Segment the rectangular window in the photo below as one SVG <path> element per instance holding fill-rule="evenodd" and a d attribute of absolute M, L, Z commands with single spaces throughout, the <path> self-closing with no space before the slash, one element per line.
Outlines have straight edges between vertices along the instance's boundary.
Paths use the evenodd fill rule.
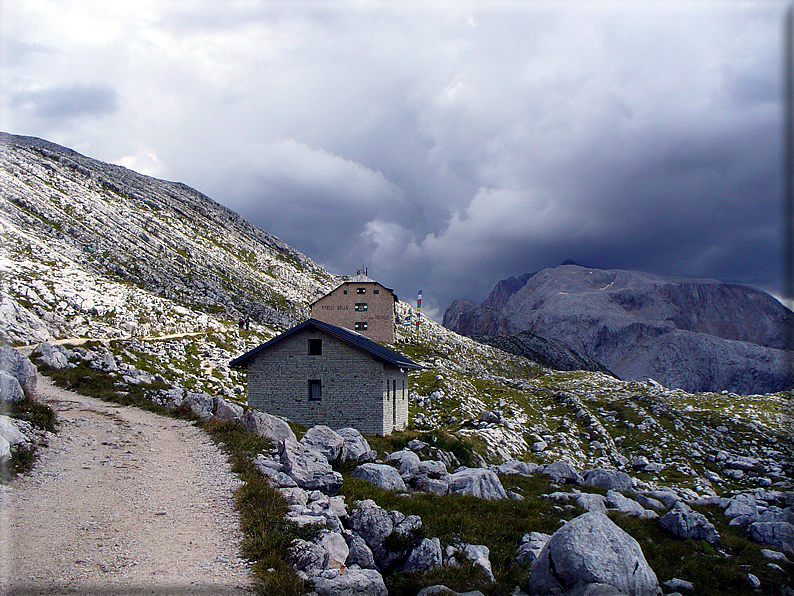
<path fill-rule="evenodd" d="M 320 380 L 308 380 L 308 396 L 309 400 L 314 401 L 320 401 L 322 398 L 322 388 Z"/>
<path fill-rule="evenodd" d="M 322 339 L 308 339 L 308 355 L 322 355 Z"/>
<path fill-rule="evenodd" d="M 365 294 L 366 292 L 366 288 L 359 287 L 361 288 L 357 288 L 356 292 L 358 293 L 356 294 Z"/>
<path fill-rule="evenodd" d="M 347 289 L 344 289 L 343 292 L 344 295 L 347 295 L 348 292 Z"/>
<path fill-rule="evenodd" d="M 356 303 L 355 306 L 355 311 L 363 312 L 368 310 L 368 304 L 366 303 Z"/>
<path fill-rule="evenodd" d="M 379 288 L 378 290 L 377 288 L 373 290 L 374 295 L 375 294 L 379 294 L 380 293 Z"/>
<path fill-rule="evenodd" d="M 364 322 L 355 322 L 354 330 L 358 331 L 362 331 L 367 330 L 368 324 L 365 320 Z"/>

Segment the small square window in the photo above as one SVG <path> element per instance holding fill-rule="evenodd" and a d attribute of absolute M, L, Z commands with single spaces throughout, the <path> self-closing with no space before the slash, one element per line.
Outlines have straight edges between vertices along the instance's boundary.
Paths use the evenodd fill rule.
<path fill-rule="evenodd" d="M 379 294 L 380 292 L 380 290 L 378 289 L 374 289 L 373 292 L 373 294 Z"/>
<path fill-rule="evenodd" d="M 368 304 L 366 303 L 356 303 L 355 306 L 355 311 L 363 312 L 368 310 Z"/>
<path fill-rule="evenodd" d="M 365 294 L 366 292 L 366 288 L 359 287 L 361 288 L 357 288 L 357 294 Z"/>
<path fill-rule="evenodd" d="M 364 322 L 355 322 L 355 330 L 358 331 L 363 331 L 367 330 L 368 326 L 368 324 L 365 320 Z"/>
<path fill-rule="evenodd" d="M 322 355 L 322 339 L 308 339 L 308 355 Z"/>
<path fill-rule="evenodd" d="M 348 292 L 347 289 L 344 289 L 343 292 L 344 295 L 347 295 Z"/>
<path fill-rule="evenodd" d="M 309 400 L 316 401 L 320 401 L 322 398 L 322 386 L 320 380 L 308 380 L 308 396 Z"/>

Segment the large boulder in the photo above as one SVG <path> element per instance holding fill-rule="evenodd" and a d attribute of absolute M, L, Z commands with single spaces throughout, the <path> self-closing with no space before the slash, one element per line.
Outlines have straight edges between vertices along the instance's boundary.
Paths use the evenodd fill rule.
<path fill-rule="evenodd" d="M 516 561 L 521 564 L 530 565 L 536 560 L 551 537 L 551 535 L 538 532 L 530 532 L 523 536 L 519 545 L 516 557 Z"/>
<path fill-rule="evenodd" d="M 322 453 L 331 464 L 344 459 L 346 446 L 344 438 L 327 426 L 321 425 L 317 425 L 309 428 L 299 442 L 313 448 Z"/>
<path fill-rule="evenodd" d="M 530 476 L 537 472 L 539 467 L 537 464 L 512 460 L 505 462 L 496 467 L 495 471 L 499 474 L 504 475 L 513 475 Z"/>
<path fill-rule="evenodd" d="M 326 530 L 320 530 L 318 536 L 311 542 L 300 539 L 293 540 L 288 552 L 291 561 L 296 569 L 303 571 L 309 576 L 317 575 L 326 569 L 340 569 L 344 568 L 349 552 L 347 544 L 343 536 L 337 533 Z"/>
<path fill-rule="evenodd" d="M 493 471 L 483 468 L 464 468 L 451 475 L 450 493 L 468 495 L 488 500 L 507 499 L 507 495 L 498 477 Z"/>
<path fill-rule="evenodd" d="M 353 510 L 350 515 L 349 522 L 350 528 L 363 538 L 370 548 L 374 548 L 380 545 L 392 532 L 394 528 L 394 523 L 392 518 L 388 512 L 377 505 L 374 501 L 368 499 L 366 500 L 357 502 L 357 508 Z"/>
<path fill-rule="evenodd" d="M 529 586 L 533 596 L 540 596 L 567 593 L 591 584 L 600 584 L 614 588 L 615 593 L 626 596 L 655 596 L 661 593 L 656 575 L 649 566 L 638 543 L 629 535 L 616 525 L 605 514 L 588 512 L 565 524 L 549 540 L 531 567 Z"/>
<path fill-rule="evenodd" d="M 349 531 L 345 536 L 349 548 L 348 565 L 357 565 L 362 568 L 369 569 L 375 569 L 376 567 L 372 551 L 364 539 L 358 535 Z"/>
<path fill-rule="evenodd" d="M 747 530 L 750 537 L 757 542 L 778 548 L 794 556 L 794 525 L 785 521 L 759 521 L 750 524 Z"/>
<path fill-rule="evenodd" d="M 27 423 L 18 421 L 5 415 L 0 415 L 0 436 L 8 442 L 11 447 L 20 446 L 26 446 L 30 444 L 30 438 L 20 429 L 20 425 L 26 425 Z"/>
<path fill-rule="evenodd" d="M 20 385 L 26 395 L 30 396 L 35 389 L 36 381 L 36 368 L 29 359 L 10 346 L 6 345 L 0 345 L 0 371 L 4 371 L 16 378 Z"/>
<path fill-rule="evenodd" d="M 440 542 L 439 538 L 424 538 L 416 547 L 412 549 L 402 567 L 402 572 L 410 572 L 425 571 L 442 565 L 442 554 Z"/>
<path fill-rule="evenodd" d="M 14 376 L 4 370 L 0 370 L 0 403 L 4 402 L 9 403 L 14 403 L 22 401 L 25 397 L 24 391 L 18 379 Z"/>
<path fill-rule="evenodd" d="M 398 471 L 393 467 L 386 464 L 365 463 L 356 467 L 352 475 L 353 477 L 365 480 L 385 490 L 389 490 L 403 492 L 407 490 L 405 484 Z"/>
<path fill-rule="evenodd" d="M 62 369 L 68 367 L 68 356 L 65 348 L 64 347 L 43 342 L 37 346 L 32 355 L 38 356 L 41 361 L 46 365 L 52 368 Z"/>
<path fill-rule="evenodd" d="M 214 413 L 213 417 L 218 420 L 232 420 L 240 418 L 244 415 L 244 410 L 241 405 L 228 401 L 218 395 L 214 399 Z"/>
<path fill-rule="evenodd" d="M 207 393 L 202 391 L 198 392 L 186 392 L 185 404 L 186 402 L 190 408 L 201 420 L 206 421 L 212 418 L 215 404 L 214 398 Z"/>
<path fill-rule="evenodd" d="M 543 467 L 542 473 L 546 475 L 554 482 L 562 484 L 572 484 L 581 485 L 583 480 L 580 474 L 568 463 L 562 460 L 558 460 Z"/>
<path fill-rule="evenodd" d="M 350 461 L 361 462 L 374 461 L 376 457 L 375 451 L 371 449 L 366 439 L 357 429 L 350 427 L 339 429 L 335 432 L 343 438 L 345 446 L 343 458 L 343 461 Z"/>
<path fill-rule="evenodd" d="M 632 480 L 629 475 L 621 471 L 601 468 L 596 468 L 585 472 L 583 480 L 584 485 L 598 487 L 610 490 L 615 490 L 624 493 L 632 491 Z"/>
<path fill-rule="evenodd" d="M 294 433 L 287 423 L 282 419 L 272 415 L 253 409 L 249 409 L 241 419 L 244 426 L 248 431 L 271 440 L 277 443 L 289 440 L 297 443 L 297 439 Z"/>
<path fill-rule="evenodd" d="M 674 536 L 684 539 L 706 540 L 709 544 L 716 544 L 720 542 L 720 537 L 714 526 L 709 522 L 705 516 L 693 510 L 682 501 L 678 501 L 668 513 L 661 517 L 658 521 L 660 527 Z"/>
<path fill-rule="evenodd" d="M 335 494 L 342 484 L 342 475 L 334 471 L 323 454 L 311 448 L 296 441 L 287 439 L 279 444 L 279 454 L 281 463 L 284 467 L 283 471 L 295 481 L 299 487 L 308 490 L 319 490 L 327 494 Z"/>
<path fill-rule="evenodd" d="M 11 458 L 11 451 L 9 442 L 4 438 L 0 435 L 0 464 L 5 463 Z"/>
<path fill-rule="evenodd" d="M 419 456 L 414 452 L 408 449 L 405 449 L 391 453 L 387 456 L 386 461 L 395 464 L 398 470 L 402 473 L 411 473 L 418 468 L 420 461 Z"/>
<path fill-rule="evenodd" d="M 379 572 L 373 569 L 362 569 L 357 566 L 351 566 L 334 577 L 328 578 L 321 576 L 313 578 L 314 584 L 314 592 L 319 596 L 387 596 L 388 593 L 382 577 Z"/>

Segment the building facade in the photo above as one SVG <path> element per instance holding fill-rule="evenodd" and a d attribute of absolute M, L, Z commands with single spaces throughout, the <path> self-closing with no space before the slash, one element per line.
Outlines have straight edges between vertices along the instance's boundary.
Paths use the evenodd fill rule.
<path fill-rule="evenodd" d="M 376 342 L 385 343 L 395 343 L 395 304 L 398 299 L 391 289 L 364 275 L 359 275 L 344 283 L 311 305 L 311 317 L 315 319 L 358 332 Z"/>
<path fill-rule="evenodd" d="M 310 319 L 231 362 L 232 367 L 248 367 L 248 406 L 309 426 L 321 424 L 335 428 L 354 427 L 364 434 L 385 436 L 396 430 L 404 430 L 408 422 L 408 370 L 421 367 L 402 355 L 382 347 L 360 334 L 314 319 Z"/>

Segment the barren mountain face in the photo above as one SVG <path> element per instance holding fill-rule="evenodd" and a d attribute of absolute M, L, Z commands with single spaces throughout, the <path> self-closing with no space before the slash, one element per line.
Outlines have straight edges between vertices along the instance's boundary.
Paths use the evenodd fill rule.
<path fill-rule="evenodd" d="M 566 265 L 532 274 L 524 284 L 501 282 L 481 305 L 457 300 L 444 313 L 444 326 L 464 335 L 511 336 L 524 332 L 566 344 L 573 350 L 596 360 L 623 379 L 640 380 L 651 378 L 664 385 L 691 391 L 730 391 L 747 394 L 781 391 L 794 386 L 794 378 L 788 364 L 791 360 L 794 315 L 774 298 L 753 288 L 711 280 L 671 278 L 636 272 L 591 269 L 573 265 Z"/>

